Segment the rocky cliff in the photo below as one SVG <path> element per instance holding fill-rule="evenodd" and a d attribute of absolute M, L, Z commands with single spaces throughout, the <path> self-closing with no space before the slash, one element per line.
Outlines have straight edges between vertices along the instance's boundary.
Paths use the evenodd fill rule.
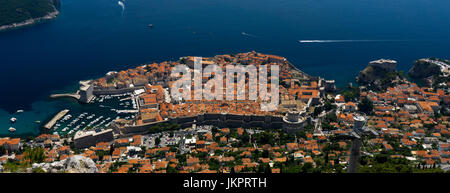
<path fill-rule="evenodd" d="M 361 84 L 368 84 L 373 83 L 377 80 L 379 80 L 385 77 L 385 76 L 389 71 L 383 68 L 372 66 L 368 65 L 366 68 L 359 72 L 358 76 L 357 77 L 357 82 Z"/>
<path fill-rule="evenodd" d="M 51 163 L 37 163 L 33 164 L 31 169 L 36 169 L 41 168 L 44 172 L 59 173 L 57 172 L 76 173 L 97 173 L 98 171 L 98 167 L 97 169 L 95 162 L 91 159 L 80 155 L 76 155 L 71 157 L 70 157 L 60 161 L 58 161 Z"/>
<path fill-rule="evenodd" d="M 367 67 L 361 71 L 359 73 L 357 77 L 357 82 L 361 84 L 368 84 L 373 83 L 378 80 L 380 80 L 386 77 L 386 74 L 391 72 L 395 72 L 396 66 L 396 61 L 392 60 L 388 60 L 380 59 L 382 60 L 371 61 Z"/>
<path fill-rule="evenodd" d="M 439 75 L 440 71 L 441 73 L 440 67 L 436 64 L 429 61 L 427 60 L 421 59 L 415 61 L 413 67 L 409 70 L 408 75 L 413 78 L 421 79 L 429 77 L 435 75 Z"/>
<path fill-rule="evenodd" d="M 366 68 L 359 72 L 358 76 L 356 77 L 356 81 L 360 84 L 364 86 L 369 86 L 373 89 L 383 89 L 389 86 L 391 86 L 396 82 L 401 81 L 403 78 L 400 72 L 396 72 L 396 61 L 392 60 L 379 59 L 381 60 L 371 61 Z"/>
<path fill-rule="evenodd" d="M 33 24 L 40 21 L 45 20 L 52 19 L 56 17 L 59 13 L 58 9 L 60 6 L 60 0 L 0 0 L 0 30 L 10 29 Z"/>

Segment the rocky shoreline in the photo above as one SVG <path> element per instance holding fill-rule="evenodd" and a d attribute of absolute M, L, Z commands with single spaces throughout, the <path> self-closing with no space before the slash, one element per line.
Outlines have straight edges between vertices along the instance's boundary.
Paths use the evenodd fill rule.
<path fill-rule="evenodd" d="M 42 17 L 29 19 L 25 21 L 19 23 L 15 23 L 7 25 L 0 26 L 0 31 L 2 31 L 14 29 L 31 25 L 48 20 L 50 20 L 56 18 L 59 14 L 59 12 L 56 8 L 53 12 L 49 13 L 45 16 Z"/>

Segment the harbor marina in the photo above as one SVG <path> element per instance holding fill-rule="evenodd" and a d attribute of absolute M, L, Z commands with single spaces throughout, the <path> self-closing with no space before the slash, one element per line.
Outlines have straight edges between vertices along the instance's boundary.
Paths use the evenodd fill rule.
<path fill-rule="evenodd" d="M 111 95 L 99 95 L 94 98 L 87 104 L 81 104 L 81 108 L 70 109 L 70 113 L 63 115 L 48 129 L 61 135 L 74 135 L 77 131 L 84 130 L 93 130 L 108 126 L 115 120 L 121 118 L 130 120 L 135 118 L 135 115 L 138 111 L 135 94 L 130 92 L 130 93 Z"/>
<path fill-rule="evenodd" d="M 60 112 L 47 123 L 44 127 L 45 128 L 49 129 L 55 125 L 57 121 L 63 117 L 63 116 L 69 112 L 69 111 L 70 110 L 67 109 L 63 110 Z"/>

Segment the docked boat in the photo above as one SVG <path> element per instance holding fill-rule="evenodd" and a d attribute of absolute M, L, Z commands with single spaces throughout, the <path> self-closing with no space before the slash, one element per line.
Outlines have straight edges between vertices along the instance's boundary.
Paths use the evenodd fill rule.
<path fill-rule="evenodd" d="M 15 128 L 11 127 L 8 129 L 10 132 L 15 132 L 17 130 Z"/>
<path fill-rule="evenodd" d="M 13 117 L 9 120 L 13 123 L 15 123 L 17 120 L 17 118 Z"/>
<path fill-rule="evenodd" d="M 23 113 L 25 111 L 20 109 L 15 112 L 19 113 Z"/>

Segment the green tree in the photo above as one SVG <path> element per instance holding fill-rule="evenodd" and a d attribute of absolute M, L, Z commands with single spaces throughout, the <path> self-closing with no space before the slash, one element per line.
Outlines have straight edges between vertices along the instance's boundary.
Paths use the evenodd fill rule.
<path fill-rule="evenodd" d="M 236 173 L 234 167 L 231 167 L 231 169 L 230 173 Z"/>
<path fill-rule="evenodd" d="M 155 138 L 155 145 L 159 145 L 161 141 L 159 137 Z"/>
<path fill-rule="evenodd" d="M 24 153 L 24 159 L 26 160 L 30 163 L 40 163 L 44 161 L 45 160 L 45 156 L 44 149 L 39 147 L 35 148 L 27 148 Z"/>
<path fill-rule="evenodd" d="M 264 173 L 268 174 L 272 173 L 271 170 L 270 166 L 268 164 L 264 164 L 266 165 L 265 168 L 265 169 Z"/>
<path fill-rule="evenodd" d="M 373 110 L 373 102 L 366 97 L 364 97 L 358 105 L 358 107 L 359 111 L 364 113 L 368 115 L 372 114 Z"/>
<path fill-rule="evenodd" d="M 346 102 L 352 101 L 356 101 L 360 96 L 360 92 L 358 87 L 352 87 L 342 93 Z"/>
<path fill-rule="evenodd" d="M 323 111 L 323 108 L 321 107 L 316 107 L 315 109 L 314 107 L 313 116 L 316 117 Z"/>
<path fill-rule="evenodd" d="M 328 100 L 327 100 L 324 105 L 324 109 L 327 111 L 331 110 L 336 108 L 336 105 L 332 104 L 332 102 Z"/>

